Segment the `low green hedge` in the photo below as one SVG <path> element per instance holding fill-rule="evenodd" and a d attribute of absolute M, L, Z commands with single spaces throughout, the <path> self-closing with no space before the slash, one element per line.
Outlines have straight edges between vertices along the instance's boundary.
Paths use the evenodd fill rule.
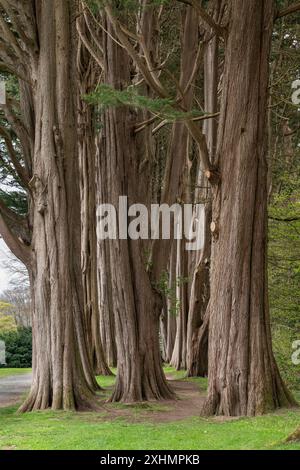
<path fill-rule="evenodd" d="M 6 357 L 6 365 L 0 365 L 0 367 L 15 368 L 32 368 L 32 332 L 31 328 L 18 328 L 17 331 L 12 331 L 0 334 L 0 340 L 5 341 Z"/>

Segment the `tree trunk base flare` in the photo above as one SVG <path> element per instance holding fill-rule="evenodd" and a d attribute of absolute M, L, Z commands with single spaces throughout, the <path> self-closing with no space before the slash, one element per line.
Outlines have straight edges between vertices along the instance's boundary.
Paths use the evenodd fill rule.
<path fill-rule="evenodd" d="M 290 408 L 299 406 L 295 401 L 282 380 L 275 364 L 270 379 L 271 383 L 263 384 L 256 380 L 252 385 L 252 389 L 248 396 L 241 395 L 239 396 L 237 391 L 239 378 L 232 372 L 231 382 L 220 391 L 218 384 L 209 385 L 208 397 L 201 409 L 200 415 L 204 417 L 215 416 L 259 416 L 279 408 Z"/>
<path fill-rule="evenodd" d="M 139 403 L 149 401 L 155 401 L 172 400 L 176 399 L 176 395 L 171 390 L 163 374 L 161 374 L 159 370 L 152 369 L 148 370 L 146 368 L 144 376 L 138 376 L 133 372 L 128 381 L 124 382 L 123 377 L 125 376 L 122 372 L 118 375 L 116 385 L 113 394 L 108 402 Z M 128 377 L 128 373 L 126 373 L 126 378 Z"/>
<path fill-rule="evenodd" d="M 57 390 L 55 395 L 49 391 L 49 384 L 42 384 L 36 383 L 32 388 L 29 395 L 18 411 L 21 413 L 51 409 L 53 410 L 76 411 L 100 411 L 101 407 L 100 403 L 98 404 L 93 392 L 87 391 L 84 384 L 81 388 L 79 384 L 69 389 Z"/>
<path fill-rule="evenodd" d="M 79 309 L 78 299 L 75 292 L 69 298 L 70 304 L 65 297 L 66 304 L 55 303 L 53 307 L 41 293 L 50 290 L 47 282 L 31 278 L 32 297 L 33 301 L 32 305 L 33 313 L 32 317 L 33 341 L 33 379 L 29 395 L 18 411 L 27 412 L 38 410 L 45 410 L 50 408 L 54 410 L 100 410 L 100 405 L 97 401 L 96 391 L 101 390 L 94 376 L 87 349 L 81 313 Z M 72 291 L 66 287 L 66 291 Z"/>
<path fill-rule="evenodd" d="M 145 315 L 141 325 L 141 330 L 135 338 L 129 331 L 127 340 L 131 343 L 131 346 L 122 341 L 119 345 L 118 356 L 118 368 L 116 384 L 114 391 L 109 401 L 112 402 L 118 402 L 131 403 L 158 400 L 171 400 L 176 398 L 166 379 L 163 369 L 158 337 L 159 319 L 155 325 L 153 318 L 149 321 Z M 135 342 L 135 347 L 132 347 Z M 117 321 L 117 327 L 119 322 Z"/>
<path fill-rule="evenodd" d="M 95 368 L 94 366 L 94 371 L 96 376 L 110 376 L 112 377 L 116 375 L 110 370 L 109 366 L 105 367 L 106 368 L 96 366 Z"/>

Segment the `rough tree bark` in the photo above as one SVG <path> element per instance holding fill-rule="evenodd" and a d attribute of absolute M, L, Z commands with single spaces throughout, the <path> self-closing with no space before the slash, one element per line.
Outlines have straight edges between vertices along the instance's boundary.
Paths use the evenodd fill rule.
<path fill-rule="evenodd" d="M 92 91 L 100 71 L 97 65 L 84 45 L 80 35 L 77 57 L 77 67 L 79 76 L 78 119 L 79 150 L 81 203 L 81 247 L 85 321 L 88 346 L 95 375 L 112 375 L 107 363 L 102 344 L 100 332 L 100 319 L 98 289 L 97 245 L 96 226 L 96 141 L 95 119 L 93 106 L 86 103 L 83 98 Z M 89 35 L 84 16 L 78 19 L 77 25 L 82 35 Z"/>
<path fill-rule="evenodd" d="M 189 131 L 183 123 L 177 122 L 173 125 L 169 145 L 167 163 L 164 181 L 163 202 L 172 205 L 177 197 L 189 204 L 189 193 L 187 171 L 189 148 Z M 180 282 L 188 276 L 188 254 L 185 250 L 185 241 L 174 241 L 170 269 L 174 268 L 171 263 L 175 263 L 175 279 L 170 271 L 170 278 L 173 282 L 173 287 L 176 291 L 176 297 L 178 304 L 178 308 L 173 309 L 173 315 L 176 315 L 176 334 L 170 363 L 178 370 L 186 368 L 186 342 L 188 307 L 187 293 L 188 287 L 187 282 Z M 183 108 L 188 110 L 192 108 L 194 96 L 194 90 L 193 86 L 195 78 L 191 81 L 199 52 L 198 47 L 199 38 L 198 29 L 198 16 L 193 8 L 187 7 L 182 14 L 181 57 L 180 90 L 186 90 L 182 104 Z M 156 278 L 165 268 L 166 260 L 171 254 L 171 244 L 167 241 L 159 241 L 164 253 L 160 252 L 155 264 Z M 174 321 L 169 317 L 170 322 Z M 187 88 L 189 82 L 191 86 Z"/>
<path fill-rule="evenodd" d="M 168 285 L 169 295 L 167 299 L 167 311 L 166 346 L 166 355 L 165 359 L 167 363 L 171 363 L 172 354 L 174 349 L 176 334 L 176 257 L 177 253 L 175 240 L 172 245 L 170 258 L 169 275 L 169 283 Z"/>
<path fill-rule="evenodd" d="M 110 256 L 108 242 L 105 240 L 97 240 L 97 268 L 98 274 L 99 296 L 100 329 L 101 340 L 107 362 L 110 367 L 117 367 L 117 352 L 115 332 L 115 327 L 113 303 L 113 293 L 112 288 Z M 98 194 L 97 198 L 100 203 L 107 200 L 107 196 L 104 197 L 104 191 L 105 181 L 99 184 L 101 178 L 99 175 L 99 167 L 97 173 L 97 194 Z M 97 160 L 99 163 L 101 152 L 97 151 Z"/>
<path fill-rule="evenodd" d="M 208 397 L 202 413 L 236 416 L 261 414 L 278 407 L 294 403 L 279 374 L 272 350 L 269 314 L 266 262 L 267 218 L 267 175 L 266 152 L 266 113 L 268 100 L 269 60 L 274 13 L 274 0 L 254 0 L 247 2 L 240 0 L 231 0 L 231 17 L 227 38 L 222 103 L 218 142 L 217 158 L 221 179 L 220 185 L 214 188 L 213 215 L 214 240 L 212 262 L 209 343 L 209 382 Z"/>
<path fill-rule="evenodd" d="M 173 352 L 170 363 L 176 370 L 186 370 L 186 348 L 187 332 L 188 310 L 188 288 L 186 280 L 188 273 L 188 260 L 187 253 L 185 249 L 185 240 L 177 240 L 176 247 L 177 245 L 177 255 L 176 278 L 176 297 L 177 301 L 176 310 L 176 334 Z"/>
<path fill-rule="evenodd" d="M 36 22 L 39 34 L 39 50 L 32 61 L 32 70 L 34 74 L 35 142 L 33 164 L 33 177 L 30 183 L 33 203 L 33 237 L 31 251 L 33 310 L 33 381 L 29 396 L 20 411 L 27 411 L 37 409 L 69 409 L 95 407 L 94 393 L 97 386 L 89 359 L 86 342 L 83 319 L 83 295 L 80 260 L 80 203 L 77 150 L 75 99 L 76 95 L 74 60 L 74 45 L 72 33 L 70 1 L 41 0 L 38 7 Z"/>
<path fill-rule="evenodd" d="M 211 234 L 210 229 L 212 210 L 211 194 L 209 190 L 209 184 L 203 174 L 203 169 L 200 161 L 198 165 L 197 186 L 195 193 L 195 203 L 201 203 L 205 205 L 204 215 L 205 235 L 204 245 L 202 250 L 193 254 L 191 261 L 193 272 L 189 305 L 187 332 L 187 376 L 207 376 L 208 372 L 208 338 L 209 316 L 208 305 L 210 294 L 210 268 L 211 246 Z M 218 99 L 217 95 L 219 78 L 218 48 L 219 44 L 219 38 L 215 35 L 208 42 L 205 48 L 204 59 L 204 108 L 206 112 L 212 114 L 217 113 L 218 107 Z M 217 119 L 209 119 L 204 122 L 203 129 L 207 142 L 211 164 L 214 164 L 217 136 Z M 213 14 L 217 21 L 220 14 L 220 4 L 216 3 Z"/>
<path fill-rule="evenodd" d="M 187 377 L 207 376 L 208 370 L 208 304 L 210 293 L 210 263 L 211 243 L 210 224 L 207 222 L 211 220 L 211 205 L 209 202 L 205 208 L 205 235 L 204 246 L 197 258 L 192 281 L 189 306 L 187 329 Z"/>
<path fill-rule="evenodd" d="M 109 241 L 109 251 L 118 358 L 118 370 L 116 384 L 111 401 L 133 402 L 154 399 L 172 399 L 173 394 L 168 385 L 163 372 L 159 344 L 159 318 L 161 311 L 161 299 L 152 287 L 141 247 L 141 241 L 119 239 Z M 120 195 L 128 196 L 128 205 L 145 201 L 145 192 L 148 186 L 140 169 L 143 154 L 138 148 L 143 148 L 142 141 L 134 135 L 133 128 L 136 121 L 135 111 L 122 107 L 109 109 L 105 112 L 103 146 L 99 166 L 101 174 L 100 182 L 106 179 L 108 203 L 112 203 L 117 209 Z M 130 83 L 130 62 L 127 52 L 112 39 L 114 32 L 109 23 L 106 27 L 110 34 L 104 37 L 105 81 L 115 89 L 122 89 Z"/>

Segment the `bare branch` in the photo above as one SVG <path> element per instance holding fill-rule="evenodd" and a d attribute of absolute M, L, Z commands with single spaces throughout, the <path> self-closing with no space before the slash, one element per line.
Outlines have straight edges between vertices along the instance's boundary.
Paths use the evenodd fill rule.
<path fill-rule="evenodd" d="M 12 230 L 9 224 L 7 216 L 7 210 L 9 210 L 3 203 L 0 198 L 0 234 L 8 247 L 18 259 L 28 266 L 30 263 L 31 258 L 31 254 L 30 247 L 25 244 L 22 240 L 22 238 L 17 236 Z"/>
<path fill-rule="evenodd" d="M 300 11 L 300 2 L 295 3 L 283 9 L 276 12 L 275 19 L 278 19 L 287 16 L 296 12 Z"/>
<path fill-rule="evenodd" d="M 176 0 L 182 3 L 186 4 L 192 6 L 193 6 L 198 13 L 200 17 L 203 21 L 209 31 L 213 30 L 216 35 L 225 38 L 225 34 L 226 32 L 225 28 L 224 28 L 215 22 L 215 21 L 207 12 L 198 2 L 197 0 Z"/>
<path fill-rule="evenodd" d="M 185 124 L 190 133 L 196 142 L 198 146 L 199 152 L 199 156 L 202 162 L 205 175 L 209 180 L 210 178 L 211 166 L 210 161 L 206 138 L 198 125 L 192 121 L 186 121 Z"/>
<path fill-rule="evenodd" d="M 6 43 L 10 45 L 14 51 L 16 56 L 21 60 L 23 55 L 23 52 L 14 34 L 11 30 L 7 23 L 4 19 L 0 11 L 0 29 L 1 27 L 3 37 L 2 38 Z"/>
<path fill-rule="evenodd" d="M 1 61 L 0 62 L 0 71 L 4 71 L 10 73 L 20 79 L 27 83 L 31 84 L 30 79 L 26 76 L 24 75 L 20 72 L 14 67 Z"/>
<path fill-rule="evenodd" d="M 135 134 L 136 134 L 142 131 L 150 125 L 158 118 L 155 116 L 150 119 L 136 126 L 135 130 Z M 208 114 L 201 116 L 193 118 L 191 121 L 196 122 L 202 121 L 215 118 L 219 116 L 221 114 L 219 112 L 212 114 Z M 154 135 L 162 128 L 167 125 L 171 123 L 169 120 L 162 120 L 152 131 L 152 135 Z"/>
<path fill-rule="evenodd" d="M 126 49 L 138 67 L 148 85 L 162 98 L 166 98 L 167 94 L 165 90 L 162 86 L 155 73 L 150 71 L 146 64 L 136 51 L 130 42 L 127 36 L 121 27 L 119 22 L 113 14 L 111 7 L 108 5 L 104 8 L 110 21 L 114 28 L 119 40 Z"/>
<path fill-rule="evenodd" d="M 83 10 L 85 20 L 87 27 L 94 42 L 97 48 L 100 52 L 103 57 L 103 49 L 102 45 L 98 39 L 97 34 L 92 24 L 91 25 L 90 17 L 91 15 L 85 10 Z M 92 16 L 92 19 L 94 19 L 94 16 Z M 97 22 L 96 25 L 98 24 Z"/>
<path fill-rule="evenodd" d="M 300 219 L 300 217 L 281 218 L 280 218 L 269 216 L 268 218 L 271 220 L 281 222 L 290 222 L 299 221 Z"/>
<path fill-rule="evenodd" d="M 76 25 L 77 31 L 82 42 L 93 58 L 103 71 L 104 67 L 104 63 L 103 58 L 101 55 L 101 50 L 100 52 L 99 48 L 97 52 L 94 48 L 94 47 L 87 37 L 84 30 L 82 25 L 81 18 L 77 18 L 76 23 Z"/>
<path fill-rule="evenodd" d="M 22 7 L 20 4 L 16 5 L 14 1 L 8 0 L 1 0 L 1 5 L 10 19 L 14 29 L 15 29 L 23 44 L 23 46 L 28 52 L 32 52 L 34 53 L 37 47 L 36 32 L 33 26 L 34 24 L 34 16 L 29 14 L 32 8 L 30 4 L 26 5 L 26 3 L 22 2 Z M 31 37 L 27 34 L 31 32 Z M 30 7 L 25 10 L 26 7 Z"/>
<path fill-rule="evenodd" d="M 11 161 L 18 176 L 26 188 L 27 187 L 28 187 L 29 178 L 26 172 L 25 168 L 23 168 L 19 161 L 17 156 L 10 136 L 6 129 L 0 125 L 0 136 L 2 136 L 5 142 L 8 153 Z"/>

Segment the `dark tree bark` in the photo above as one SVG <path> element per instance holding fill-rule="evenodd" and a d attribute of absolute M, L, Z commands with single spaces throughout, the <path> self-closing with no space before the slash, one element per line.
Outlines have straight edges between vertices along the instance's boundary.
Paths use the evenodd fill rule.
<path fill-rule="evenodd" d="M 267 175 L 266 152 L 266 114 L 268 99 L 269 69 L 269 58 L 274 15 L 273 0 L 254 0 L 250 2 L 231 0 L 231 20 L 229 26 L 226 50 L 221 117 L 219 131 L 217 158 L 221 180 L 221 184 L 214 188 L 213 217 L 213 248 L 211 286 L 209 344 L 209 382 L 208 397 L 202 413 L 236 416 L 243 415 L 258 415 L 278 407 L 295 404 L 279 374 L 272 350 L 269 313 L 266 263 L 267 219 Z"/>

